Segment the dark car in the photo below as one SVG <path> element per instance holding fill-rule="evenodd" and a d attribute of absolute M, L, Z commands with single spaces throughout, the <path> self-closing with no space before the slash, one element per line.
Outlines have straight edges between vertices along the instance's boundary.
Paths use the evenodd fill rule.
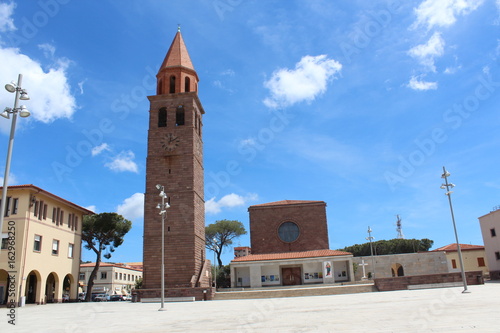
<path fill-rule="evenodd" d="M 125 300 L 123 296 L 124 295 L 111 295 L 110 297 L 110 301 L 123 301 Z"/>

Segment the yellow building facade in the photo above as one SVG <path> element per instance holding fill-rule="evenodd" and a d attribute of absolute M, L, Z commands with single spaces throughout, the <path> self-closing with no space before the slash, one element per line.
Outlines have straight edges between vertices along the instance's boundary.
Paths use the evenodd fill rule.
<path fill-rule="evenodd" d="M 460 245 L 465 271 L 482 271 L 483 275 L 489 275 L 488 264 L 486 258 L 485 247 L 481 245 L 461 244 Z M 445 252 L 448 264 L 449 272 L 460 272 L 461 270 L 459 257 L 456 242 L 433 250 L 433 252 Z"/>
<path fill-rule="evenodd" d="M 6 206 L 2 231 L 2 241 L 0 253 L 0 303 L 39 304 L 61 302 L 65 300 L 74 301 L 78 299 L 78 278 L 81 255 L 81 229 L 84 216 L 93 214 L 93 212 L 75 204 L 33 185 L 8 186 Z"/>

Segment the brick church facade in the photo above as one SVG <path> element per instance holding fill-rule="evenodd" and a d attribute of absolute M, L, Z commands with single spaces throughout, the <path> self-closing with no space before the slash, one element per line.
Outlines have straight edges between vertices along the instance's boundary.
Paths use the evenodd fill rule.
<path fill-rule="evenodd" d="M 144 218 L 143 288 L 140 292 L 140 298 L 161 297 L 161 271 L 162 217 L 157 206 L 161 201 L 157 185 L 163 186 L 170 206 L 166 211 L 164 230 L 165 258 L 165 297 L 192 296 L 198 300 L 211 298 L 212 293 L 210 285 L 211 275 L 210 263 L 205 257 L 205 226 L 203 152 L 202 130 L 204 109 L 198 97 L 198 77 L 179 29 L 157 74 L 157 88 L 156 95 L 148 96 L 150 103 L 148 141 L 146 168 L 146 180 Z"/>
<path fill-rule="evenodd" d="M 326 214 L 326 203 L 322 201 L 283 200 L 249 207 L 250 223 L 251 255 L 236 258 L 230 262 L 231 272 L 231 284 L 232 288 L 245 287 L 254 288 L 258 287 L 318 284 L 332 284 L 342 282 L 354 281 L 354 277 L 351 253 L 333 250 L 329 250 L 329 245 Z"/>

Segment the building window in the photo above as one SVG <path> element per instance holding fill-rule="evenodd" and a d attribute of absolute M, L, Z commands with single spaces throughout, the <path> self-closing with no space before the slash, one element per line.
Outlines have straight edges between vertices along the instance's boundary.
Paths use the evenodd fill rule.
<path fill-rule="evenodd" d="M 36 252 L 40 252 L 41 250 L 42 236 L 38 235 L 35 235 L 34 238 L 34 251 Z"/>
<path fill-rule="evenodd" d="M 18 198 L 14 198 L 13 201 L 12 214 L 17 214 L 18 210 Z"/>
<path fill-rule="evenodd" d="M 69 243 L 68 250 L 68 258 L 73 258 L 73 256 L 74 244 Z"/>
<path fill-rule="evenodd" d="M 43 219 L 46 220 L 47 216 L 48 205 L 46 204 L 44 204 L 43 211 Z"/>
<path fill-rule="evenodd" d="M 185 92 L 190 92 L 190 79 L 189 77 L 185 77 Z"/>
<path fill-rule="evenodd" d="M 481 267 L 485 267 L 486 265 L 485 266 L 485 261 L 483 257 L 479 257 L 477 258 L 478 264 L 478 266 Z"/>
<path fill-rule="evenodd" d="M 76 232 L 78 229 L 78 216 L 75 216 L 74 223 L 74 228 Z"/>
<path fill-rule="evenodd" d="M 101 272 L 101 279 L 107 279 L 107 272 Z"/>
<path fill-rule="evenodd" d="M 491 237 L 496 237 L 496 232 L 495 228 L 491 228 L 493 229 L 490 229 Z"/>
<path fill-rule="evenodd" d="M 278 229 L 278 235 L 281 240 L 288 243 L 295 241 L 299 236 L 300 233 L 298 225 L 293 222 L 283 222 Z"/>
<path fill-rule="evenodd" d="M 500 252 L 495 252 L 495 254 L 496 260 L 500 260 Z"/>
<path fill-rule="evenodd" d="M 55 240 L 54 238 L 52 248 L 52 255 L 58 255 L 59 249 L 59 240 Z"/>
<path fill-rule="evenodd" d="M 44 201 L 40 201 L 38 207 L 39 211 L 38 212 L 38 219 L 41 220 L 42 220 L 44 211 Z M 35 215 L 36 217 L 36 214 Z"/>
<path fill-rule="evenodd" d="M 179 105 L 176 110 L 176 126 L 181 126 L 185 124 L 185 114 L 184 107 L 181 105 Z"/>
<path fill-rule="evenodd" d="M 172 75 L 170 78 L 170 82 L 169 93 L 175 93 L 175 86 L 176 80 L 175 76 Z"/>
<path fill-rule="evenodd" d="M 34 208 L 34 216 L 37 217 L 39 208 L 39 201 L 37 201 L 39 200 L 35 201 Z"/>
<path fill-rule="evenodd" d="M 63 225 L 64 215 L 64 211 L 62 210 L 60 210 L 59 223 L 61 225 Z"/>
<path fill-rule="evenodd" d="M 454 259 L 451 260 L 452 266 L 452 268 L 456 269 L 457 267 L 456 260 Z"/>
<path fill-rule="evenodd" d="M 115 277 L 116 281 L 118 278 L 118 274 L 119 273 L 115 272 Z"/>
<path fill-rule="evenodd" d="M 85 280 L 85 274 L 86 273 L 83 272 L 79 273 L 79 280 Z"/>
<path fill-rule="evenodd" d="M 8 233 L 2 233 L 1 236 L 2 236 L 1 241 L 1 246 L 0 250 L 1 248 L 2 250 L 7 249 L 8 241 Z"/>
<path fill-rule="evenodd" d="M 163 107 L 159 109 L 158 116 L 158 127 L 166 127 L 167 125 L 167 109 L 164 107 Z"/>
<path fill-rule="evenodd" d="M 57 212 L 55 207 L 53 208 L 53 212 L 52 219 L 53 223 L 56 223 L 57 221 Z"/>
<path fill-rule="evenodd" d="M 122 273 L 119 273 L 119 279 L 122 280 Z"/>

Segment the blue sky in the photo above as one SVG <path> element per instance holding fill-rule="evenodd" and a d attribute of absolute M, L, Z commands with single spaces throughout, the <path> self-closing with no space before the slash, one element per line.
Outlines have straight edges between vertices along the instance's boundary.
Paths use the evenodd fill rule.
<path fill-rule="evenodd" d="M 155 93 L 155 75 L 180 24 L 183 37 L 200 80 L 199 96 L 204 106 L 204 143 L 206 224 L 222 219 L 240 220 L 249 230 L 247 208 L 251 205 L 281 200 L 325 200 L 331 249 L 365 242 L 369 225 L 376 240 L 396 238 L 396 214 L 401 216 L 405 238 L 431 238 L 437 248 L 455 241 L 447 198 L 440 186 L 443 165 L 452 173 L 449 181 L 456 184 L 452 196 L 460 243 L 483 244 L 477 218 L 500 204 L 499 134 L 500 120 L 500 0 L 351 1 L 253 1 L 247 0 L 151 1 L 99 1 L 41 0 L 36 2 L 0 0 L 0 76 L 6 84 L 22 73 L 31 99 L 25 103 L 33 115 L 18 122 L 9 184 L 33 184 L 98 213 L 115 211 L 133 221 L 133 228 L 110 260 L 118 262 L 142 261 L 143 201 L 149 101 L 145 97 Z M 10 122 L 3 118 L 0 122 L 0 162 L 4 166 Z M 0 94 L 3 107 L 12 107 L 13 95 L 5 91 Z M 250 245 L 248 234 L 235 242 L 236 246 Z M 232 260 L 232 247 L 223 254 L 225 264 Z M 94 254 L 84 250 L 83 260 L 94 260 Z"/>

